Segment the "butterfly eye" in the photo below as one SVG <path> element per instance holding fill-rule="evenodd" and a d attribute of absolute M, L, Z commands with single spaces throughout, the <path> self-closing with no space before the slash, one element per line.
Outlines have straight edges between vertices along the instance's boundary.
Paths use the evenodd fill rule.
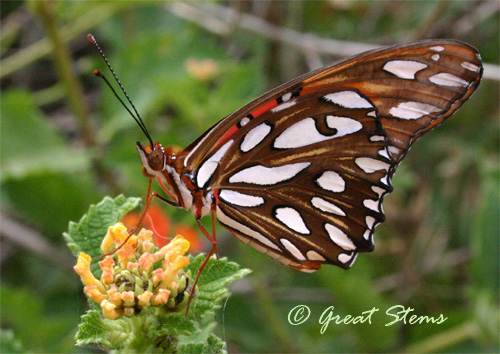
<path fill-rule="evenodd" d="M 163 151 L 161 150 L 152 150 L 147 156 L 148 164 L 151 169 L 155 171 L 162 171 L 165 164 L 165 155 Z"/>

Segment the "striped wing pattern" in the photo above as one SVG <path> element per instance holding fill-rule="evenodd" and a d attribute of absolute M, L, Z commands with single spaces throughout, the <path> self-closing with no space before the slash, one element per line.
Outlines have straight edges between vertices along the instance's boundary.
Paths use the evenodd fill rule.
<path fill-rule="evenodd" d="M 217 201 L 216 212 L 218 220 L 242 241 L 286 264 L 304 271 L 315 271 L 323 263 L 334 264 L 344 268 L 350 267 L 359 253 L 373 250 L 373 232 L 376 225 L 384 221 L 382 198 L 392 190 L 391 177 L 413 142 L 438 125 L 459 108 L 479 84 L 482 66 L 478 51 L 464 43 L 447 40 L 435 40 L 384 48 L 341 61 L 298 78 L 267 93 L 219 122 L 186 149 L 185 165 L 193 167 L 198 187 L 214 192 Z"/>

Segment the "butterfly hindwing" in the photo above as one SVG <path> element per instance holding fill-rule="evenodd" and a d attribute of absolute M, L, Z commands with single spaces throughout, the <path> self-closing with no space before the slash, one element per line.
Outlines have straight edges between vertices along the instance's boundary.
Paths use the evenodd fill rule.
<path fill-rule="evenodd" d="M 389 169 L 394 165 L 388 155 L 383 129 L 375 117 L 374 107 L 355 90 L 338 88 L 315 91 L 305 94 L 293 104 L 263 113 L 259 118 L 249 122 L 238 132 L 222 144 L 231 144 L 220 163 L 224 168 L 215 173 L 210 183 L 210 187 L 218 191 L 218 219 L 241 238 L 248 238 L 254 247 L 267 248 L 284 258 L 307 263 L 331 263 L 346 268 L 352 263 L 357 252 L 373 250 L 372 236 L 375 225 L 383 221 L 384 217 L 380 204 L 382 196 L 391 190 L 388 178 Z M 358 108 L 346 108 L 335 102 L 336 98 L 354 96 L 365 106 Z"/>

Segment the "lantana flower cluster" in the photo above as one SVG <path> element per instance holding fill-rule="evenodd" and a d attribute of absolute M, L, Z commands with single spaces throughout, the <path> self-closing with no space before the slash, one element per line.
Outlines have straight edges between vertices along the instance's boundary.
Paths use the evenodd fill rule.
<path fill-rule="evenodd" d="M 88 254 L 80 253 L 77 264 L 73 267 L 85 285 L 84 290 L 87 295 L 101 306 L 104 316 L 109 319 L 116 319 L 122 316 L 132 316 L 148 308 L 159 312 L 176 311 L 184 308 L 189 298 L 187 287 L 190 274 L 183 273 L 181 269 L 189 264 L 189 260 L 185 255 L 191 243 L 178 234 L 171 242 L 159 249 L 152 242 L 153 231 L 143 229 L 136 235 L 132 235 L 125 244 L 113 254 L 105 256 L 99 263 L 102 273 L 99 279 L 95 278 L 90 269 L 92 259 Z M 112 251 L 117 245 L 121 245 L 129 235 L 126 227 L 121 222 L 109 227 L 101 245 L 101 254 L 106 254 Z"/>

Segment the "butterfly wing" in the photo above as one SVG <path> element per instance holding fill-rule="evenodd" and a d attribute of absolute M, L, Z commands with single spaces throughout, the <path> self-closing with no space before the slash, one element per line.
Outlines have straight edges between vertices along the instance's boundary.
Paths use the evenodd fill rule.
<path fill-rule="evenodd" d="M 468 44 L 454 40 L 426 40 L 413 43 L 390 46 L 363 53 L 353 57 L 337 61 L 329 65 L 298 77 L 264 94 L 218 122 L 185 149 L 187 156 L 184 162 L 185 166 L 197 166 L 215 151 L 221 142 L 239 130 L 247 117 L 251 119 L 285 101 L 306 92 L 329 87 L 356 87 L 374 102 L 379 110 L 384 128 L 390 132 L 389 140 L 392 146 L 402 149 L 399 154 L 393 153 L 396 158 L 400 159 L 416 139 L 426 132 L 434 128 L 455 112 L 472 93 L 479 83 L 483 69 L 479 52 Z M 399 103 L 414 102 L 435 106 L 441 110 L 420 116 L 418 112 L 423 106 L 413 104 L 399 107 Z"/>
<path fill-rule="evenodd" d="M 220 222 L 241 239 L 259 249 L 267 246 L 267 253 L 284 263 L 300 269 L 313 269 L 325 262 L 347 268 L 355 258 L 356 252 L 373 250 L 372 232 L 376 224 L 385 220 L 380 204 L 383 195 L 392 190 L 387 176 L 394 163 L 389 157 L 383 128 L 374 116 L 374 108 L 354 90 L 349 92 L 341 88 L 336 91 L 331 89 L 314 91 L 306 94 L 294 105 L 278 111 L 269 111 L 262 114 L 262 118 L 249 123 L 226 143 L 231 145 L 220 164 L 224 167 L 209 185 L 217 191 L 217 216 Z M 345 96 L 346 92 L 356 96 L 365 102 L 366 108 L 349 109 L 330 101 L 324 97 Z"/>
<path fill-rule="evenodd" d="M 186 149 L 185 166 L 191 167 L 199 188 L 213 191 L 217 199 L 217 216 L 220 222 L 244 242 L 288 265 L 307 271 L 318 269 L 321 263 L 335 264 L 345 268 L 353 264 L 357 253 L 373 250 L 373 230 L 384 218 L 381 204 L 384 195 L 391 191 L 390 178 L 413 142 L 425 133 L 441 123 L 465 101 L 478 85 L 482 70 L 480 58 L 476 50 L 462 42 L 447 41 L 426 41 L 380 49 L 338 62 L 298 78 L 267 93 L 219 122 Z"/>

